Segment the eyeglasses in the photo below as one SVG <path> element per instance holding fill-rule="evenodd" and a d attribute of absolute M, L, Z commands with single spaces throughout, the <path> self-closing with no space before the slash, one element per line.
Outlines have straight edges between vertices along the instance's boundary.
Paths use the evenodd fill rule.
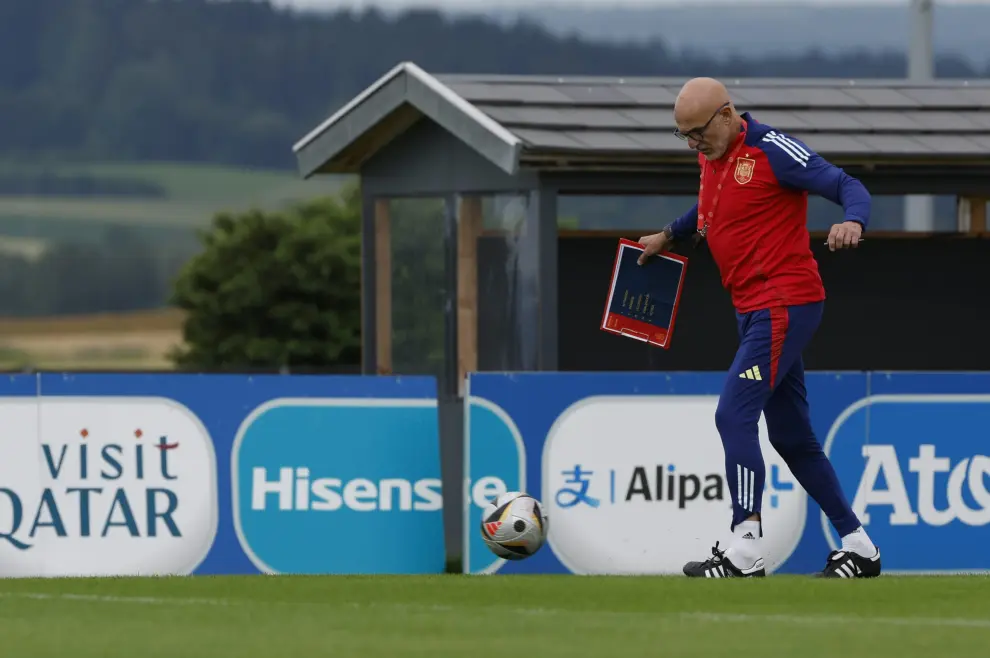
<path fill-rule="evenodd" d="M 689 139 L 693 139 L 697 141 L 702 141 L 706 130 L 715 118 L 725 109 L 731 105 L 731 102 L 727 102 L 720 106 L 705 124 L 699 128 L 695 128 L 682 133 L 678 128 L 673 131 L 675 136 L 680 139 L 685 141 Z"/>

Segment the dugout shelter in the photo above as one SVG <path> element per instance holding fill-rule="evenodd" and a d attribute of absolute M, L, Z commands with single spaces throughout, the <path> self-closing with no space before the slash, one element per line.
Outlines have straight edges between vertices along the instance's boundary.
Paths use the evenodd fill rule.
<path fill-rule="evenodd" d="M 554 370 L 558 368 L 558 202 L 563 196 L 695 195 L 698 175 L 695 154 L 673 135 L 672 103 L 685 79 L 470 75 L 433 75 L 406 61 L 396 66 L 305 136 L 293 148 L 303 177 L 337 174 L 358 175 L 363 199 L 362 270 L 363 372 L 372 373 L 424 371 L 426 355 L 432 355 L 447 393 L 455 393 L 464 373 L 479 369 L 479 317 L 501 319 L 501 370 Z M 738 109 L 797 137 L 865 183 L 874 195 L 934 194 L 957 198 L 956 230 L 970 235 L 987 232 L 987 199 L 990 195 L 990 81 L 942 81 L 794 79 L 725 79 Z M 500 234 L 509 248 L 501 250 L 508 299 L 490 302 L 478 272 L 479 237 Z M 431 199 L 425 230 L 411 224 L 416 211 L 401 212 L 401 201 Z M 441 259 L 442 285 L 424 274 L 426 258 Z M 408 338 L 407 355 L 397 359 L 392 338 Z M 433 336 L 415 340 L 410 334 L 433 325 Z M 401 284 L 395 269 L 401 265 L 408 273 Z M 657 229 L 671 217 L 657 218 Z"/>

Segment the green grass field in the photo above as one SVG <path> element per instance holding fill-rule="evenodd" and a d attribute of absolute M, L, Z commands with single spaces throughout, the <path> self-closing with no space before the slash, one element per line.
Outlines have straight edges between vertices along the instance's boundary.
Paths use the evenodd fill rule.
<path fill-rule="evenodd" d="M 741 655 L 794 657 L 977 656 L 990 652 L 990 577 L 884 577 L 868 581 L 822 581 L 806 577 L 775 576 L 759 580 L 702 581 L 683 578 L 543 576 L 444 576 L 428 577 L 204 577 L 149 579 L 9 580 L 0 583 L 0 632 L 4 656 L 22 658 L 68 656 L 74 658 L 153 657 L 268 658 L 288 656 L 469 658 L 517 656 L 548 658 Z"/>
<path fill-rule="evenodd" d="M 334 177 L 315 178 L 307 181 L 291 171 L 259 170 L 183 163 L 69 164 L 47 166 L 0 162 L 0 173 L 9 172 L 25 173 L 44 170 L 62 176 L 84 175 L 103 179 L 124 178 L 152 182 L 164 188 L 167 197 L 159 199 L 142 199 L 107 197 L 48 197 L 0 196 L 0 220 L 7 218 L 42 220 L 75 220 L 120 223 L 142 226 L 174 226 L 197 227 L 207 225 L 214 213 L 225 210 L 242 210 L 250 207 L 273 208 L 290 202 L 336 192 L 340 188 L 342 179 Z"/>

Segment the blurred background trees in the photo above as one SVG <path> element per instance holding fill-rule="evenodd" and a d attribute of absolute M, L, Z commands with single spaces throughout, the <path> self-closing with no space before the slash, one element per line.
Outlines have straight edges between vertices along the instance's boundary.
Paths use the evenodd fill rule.
<path fill-rule="evenodd" d="M 0 285 L 0 366 L 36 363 L 21 352 L 43 332 L 39 324 L 18 324 L 18 319 L 182 309 L 189 319 L 183 330 L 186 344 L 171 353 L 182 367 L 356 363 L 359 325 L 359 209 L 348 178 L 299 179 L 290 145 L 398 62 L 411 59 L 428 71 L 442 73 L 723 76 L 901 77 L 906 71 L 903 53 L 819 49 L 775 55 L 765 49 L 675 51 L 658 39 L 597 41 L 565 34 L 559 26 L 490 15 L 453 17 L 425 9 L 390 15 L 374 9 L 306 15 L 247 0 L 2 0 L 0 7 Z M 426 368 L 441 357 L 442 313 L 408 322 L 416 308 L 440 308 L 443 290 L 440 210 L 428 202 L 396 201 L 393 210 L 394 361 Z M 640 226 L 683 211 L 684 200 L 610 197 L 562 199 L 562 228 L 610 228 L 619 223 Z M 939 55 L 937 75 L 972 78 L 990 76 L 990 66 L 969 56 Z M 45 364 L 161 366 L 157 358 L 107 362 L 87 357 L 74 361 L 46 360 Z M 93 344 L 134 351 L 109 330 L 123 321 L 104 321 Z M 876 215 L 900 216 L 900 198 L 877 199 Z M 954 214 L 952 199 L 939 199 L 938 212 Z M 824 223 L 824 208 L 812 206 L 811 222 Z M 414 278 L 431 283 L 426 286 L 405 285 Z"/>

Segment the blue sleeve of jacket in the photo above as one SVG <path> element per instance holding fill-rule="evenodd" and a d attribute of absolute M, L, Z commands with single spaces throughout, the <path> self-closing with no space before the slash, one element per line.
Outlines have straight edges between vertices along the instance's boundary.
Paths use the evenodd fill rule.
<path fill-rule="evenodd" d="M 776 131 L 770 131 L 763 139 L 761 145 L 779 182 L 783 185 L 808 191 L 839 205 L 844 209 L 845 221 L 859 222 L 865 231 L 868 225 L 871 211 L 871 196 L 860 181 L 826 160 L 799 140 Z"/>
<path fill-rule="evenodd" d="M 689 211 L 675 220 L 671 225 L 671 229 L 675 239 L 681 240 L 692 236 L 697 230 L 697 224 L 698 204 L 696 203 Z"/>

